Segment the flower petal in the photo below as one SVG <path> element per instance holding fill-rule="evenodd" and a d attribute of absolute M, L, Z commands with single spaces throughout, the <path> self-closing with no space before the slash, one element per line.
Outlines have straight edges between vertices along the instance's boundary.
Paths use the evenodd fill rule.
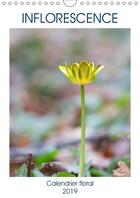
<path fill-rule="evenodd" d="M 88 64 L 89 70 L 89 78 L 91 78 L 91 76 L 94 70 L 94 62 L 92 62 Z"/>
<path fill-rule="evenodd" d="M 80 79 L 85 78 L 87 78 L 89 73 L 89 69 L 88 62 L 84 61 L 82 61 L 81 63 L 80 61 L 79 68 L 79 77 Z"/>
<path fill-rule="evenodd" d="M 72 63 L 71 69 L 72 67 L 72 72 L 74 77 L 78 77 L 78 67 L 76 63 L 74 63 L 73 65 Z"/>
<path fill-rule="evenodd" d="M 68 69 L 69 76 L 73 76 L 72 67 L 72 65 L 68 64 L 67 71 Z"/>
<path fill-rule="evenodd" d="M 90 72 L 92 72 L 94 69 L 94 62 L 91 62 L 88 64 Z"/>
<path fill-rule="evenodd" d="M 69 74 L 67 69 L 66 66 L 59 66 L 59 68 L 68 78 L 69 76 Z"/>
<path fill-rule="evenodd" d="M 97 65 L 94 70 L 93 72 L 94 74 L 95 75 L 103 69 L 105 67 L 102 65 Z"/>

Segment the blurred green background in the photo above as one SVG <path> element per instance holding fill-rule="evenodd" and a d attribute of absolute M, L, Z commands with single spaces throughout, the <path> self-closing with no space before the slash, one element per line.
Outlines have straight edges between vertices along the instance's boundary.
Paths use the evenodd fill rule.
<path fill-rule="evenodd" d="M 57 66 L 62 65 L 66 62 L 71 63 L 83 60 L 91 61 L 105 65 L 104 70 L 98 75 L 94 84 L 86 85 L 86 103 L 87 143 L 86 148 L 87 152 L 86 157 L 87 160 L 93 160 L 93 165 L 98 167 L 105 168 L 111 163 L 113 159 L 122 157 L 129 158 L 130 146 L 130 126 L 129 122 L 130 112 L 130 29 L 10 29 L 10 115 L 10 138 L 11 160 L 11 175 L 14 175 L 13 170 L 15 170 L 15 164 L 20 164 L 19 156 L 25 155 L 30 152 L 34 155 L 39 163 L 53 161 L 66 162 L 70 165 L 77 163 L 79 154 L 80 126 L 80 87 L 76 85 L 71 84 L 59 70 Z M 40 156 L 44 156 L 44 154 L 51 153 L 48 158 L 42 158 L 42 162 L 38 160 Z M 101 141 L 95 141 L 94 137 L 102 137 Z M 108 142 L 108 137 L 112 139 Z"/>

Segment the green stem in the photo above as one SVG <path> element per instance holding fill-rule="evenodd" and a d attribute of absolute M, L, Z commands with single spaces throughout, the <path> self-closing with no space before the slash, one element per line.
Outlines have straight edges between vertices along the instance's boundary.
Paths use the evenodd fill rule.
<path fill-rule="evenodd" d="M 80 155 L 79 170 L 78 177 L 82 177 L 83 175 L 84 170 L 85 154 L 85 125 L 86 127 L 85 118 L 85 96 L 84 85 L 81 85 L 81 138 L 80 151 Z"/>

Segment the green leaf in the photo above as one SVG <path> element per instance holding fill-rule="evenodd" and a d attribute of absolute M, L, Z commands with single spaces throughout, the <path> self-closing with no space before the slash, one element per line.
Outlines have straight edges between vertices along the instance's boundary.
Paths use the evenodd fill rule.
<path fill-rule="evenodd" d="M 32 172 L 32 176 L 35 177 L 45 177 L 45 175 L 40 172 L 36 167 Z"/>
<path fill-rule="evenodd" d="M 55 160 L 58 153 L 58 151 L 56 150 L 52 150 L 54 151 L 51 151 L 47 153 L 45 153 L 36 157 L 35 156 L 35 161 L 37 165 L 41 165 L 43 163 L 47 162 L 51 162 Z"/>
<path fill-rule="evenodd" d="M 16 176 L 19 177 L 27 177 L 27 168 L 26 164 L 23 164 L 16 172 Z"/>
<path fill-rule="evenodd" d="M 91 176 L 96 177 L 108 177 L 112 175 L 106 171 L 96 168 L 91 168 L 90 171 Z"/>
<path fill-rule="evenodd" d="M 68 172 L 59 172 L 54 176 L 59 177 L 77 177 L 73 174 Z"/>

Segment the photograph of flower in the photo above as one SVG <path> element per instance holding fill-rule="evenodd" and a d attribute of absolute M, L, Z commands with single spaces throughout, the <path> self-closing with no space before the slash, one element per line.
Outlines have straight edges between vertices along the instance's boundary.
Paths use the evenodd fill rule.
<path fill-rule="evenodd" d="M 130 177 L 130 77 L 130 29 L 10 29 L 10 176 L 13 177 Z"/>

